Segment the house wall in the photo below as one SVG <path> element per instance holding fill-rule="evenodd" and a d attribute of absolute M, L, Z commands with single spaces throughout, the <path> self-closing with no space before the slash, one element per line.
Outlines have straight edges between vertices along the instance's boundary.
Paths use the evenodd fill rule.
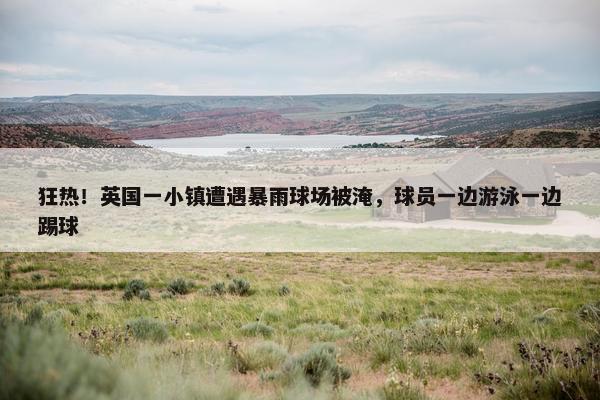
<path fill-rule="evenodd" d="M 525 216 L 526 217 L 552 217 L 556 215 L 556 207 L 552 207 L 542 206 L 542 197 L 536 198 L 533 205 L 527 199 L 520 196 L 518 205 L 500 210 L 499 207 L 489 208 L 486 213 L 482 207 L 476 207 L 458 206 L 458 198 L 450 199 L 450 219 L 493 218 L 505 218 Z M 384 204 L 381 209 L 375 211 L 375 216 L 379 218 L 421 223 L 425 221 L 425 214 L 424 207 L 418 207 L 414 205 L 408 207 L 395 205 L 395 186 L 406 186 L 404 179 L 399 179 L 394 185 L 382 194 Z M 476 187 L 483 186 L 506 187 L 513 186 L 517 187 L 517 191 L 522 192 L 518 185 L 508 177 L 498 173 L 491 173 L 477 183 Z"/>
<path fill-rule="evenodd" d="M 406 186 L 406 182 L 400 178 L 394 185 L 382 194 L 383 202 L 383 206 L 375 212 L 375 216 L 378 218 L 411 222 L 424 222 L 424 212 L 423 207 L 417 207 L 413 205 L 408 207 L 394 204 L 395 200 L 395 187 Z"/>
<path fill-rule="evenodd" d="M 556 207 L 542 206 L 543 199 L 540 194 L 540 197 L 534 199 L 534 204 L 535 205 L 531 206 L 527 198 L 521 198 L 519 204 L 515 207 L 517 212 L 519 216 L 545 217 L 552 217 L 556 215 Z"/>
<path fill-rule="evenodd" d="M 454 199 L 451 209 L 451 218 L 461 219 L 482 218 L 500 218 L 523 217 L 543 217 L 556 215 L 556 207 L 552 207 L 542 206 L 542 198 L 536 198 L 532 205 L 527 198 L 519 197 L 519 204 L 500 210 L 501 205 L 493 208 L 477 207 L 470 207 L 458 206 L 458 199 Z M 477 183 L 474 187 L 494 186 L 495 188 L 513 186 L 517 187 L 517 191 L 522 194 L 522 189 L 513 181 L 509 178 L 499 173 L 492 173 Z"/>

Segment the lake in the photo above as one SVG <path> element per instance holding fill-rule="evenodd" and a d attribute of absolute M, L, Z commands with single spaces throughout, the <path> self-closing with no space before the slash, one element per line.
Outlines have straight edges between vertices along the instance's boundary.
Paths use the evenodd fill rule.
<path fill-rule="evenodd" d="M 290 135 L 268 134 L 229 134 L 220 136 L 195 137 L 164 139 L 134 140 L 136 144 L 159 148 L 163 150 L 186 154 L 211 155 L 225 155 L 228 151 L 244 148 L 248 146 L 254 149 L 287 149 L 291 148 L 324 149 L 342 148 L 344 146 L 377 142 L 378 143 L 389 143 L 405 141 L 412 141 L 416 139 L 438 137 L 436 136 L 404 135 L 368 135 L 355 136 L 330 134 L 320 135 Z"/>

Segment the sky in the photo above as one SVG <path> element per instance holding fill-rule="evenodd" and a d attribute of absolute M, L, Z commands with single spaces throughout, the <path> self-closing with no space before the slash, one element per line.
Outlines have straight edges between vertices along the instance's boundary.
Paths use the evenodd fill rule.
<path fill-rule="evenodd" d="M 600 0 L 362 0 L 145 0 L 0 0 L 0 97 L 73 94 L 78 93 L 189 95 L 280 95 L 337 93 L 545 92 L 600 91 Z"/>

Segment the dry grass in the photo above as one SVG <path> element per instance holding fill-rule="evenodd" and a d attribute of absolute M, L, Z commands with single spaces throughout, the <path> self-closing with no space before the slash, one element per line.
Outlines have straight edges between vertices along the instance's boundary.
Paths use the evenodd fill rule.
<path fill-rule="evenodd" d="M 319 395 L 346 399 L 363 392 L 377 399 L 394 369 L 401 379 L 416 383 L 431 398 L 472 399 L 489 397 L 487 385 L 473 378 L 478 371 L 500 369 L 505 362 L 517 360 L 516 345 L 520 340 L 539 341 L 563 348 L 584 342 L 598 332 L 598 326 L 577 316 L 581 305 L 598 301 L 600 278 L 596 268 L 575 268 L 577 264 L 594 258 L 589 254 L 507 254 L 503 253 L 443 254 L 350 253 L 346 254 L 294 253 L 248 254 L 77 253 L 31 254 L 2 254 L 0 262 L 11 269 L 10 278 L 2 280 L 1 315 L 23 319 L 36 306 L 46 314 L 60 315 L 68 334 L 92 353 L 107 356 L 128 371 L 132 357 L 160 356 L 148 358 L 148 369 L 159 368 L 162 362 L 193 360 L 201 368 L 225 370 L 234 387 L 255 396 L 279 397 L 296 386 L 289 378 L 283 379 L 286 363 L 277 357 L 274 361 L 256 350 L 270 340 L 290 358 L 298 357 L 319 341 L 334 342 L 338 364 L 351 370 L 352 376 L 332 392 Z M 169 337 L 163 344 L 139 341 L 127 331 L 127 321 L 141 317 L 155 320 L 166 327 Z M 228 282 L 237 277 L 248 280 L 252 290 L 249 296 L 211 294 L 210 287 L 215 282 Z M 126 281 L 142 278 L 150 289 L 152 301 L 121 300 Z M 175 277 L 194 283 L 189 293 L 166 299 L 160 296 Z M 243 374 L 232 367 L 230 342 L 253 368 Z M 246 326 L 268 326 L 269 336 L 248 334 Z M 30 276 L 33 271 L 44 271 L 42 281 L 33 281 Z M 290 289 L 290 294 L 280 297 L 278 290 L 285 283 Z M 547 264 L 557 260 L 557 267 L 548 269 Z"/>

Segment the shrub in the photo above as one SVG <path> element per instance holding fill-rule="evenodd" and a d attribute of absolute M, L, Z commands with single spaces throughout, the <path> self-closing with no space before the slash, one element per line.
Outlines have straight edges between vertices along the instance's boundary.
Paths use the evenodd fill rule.
<path fill-rule="evenodd" d="M 31 277 L 32 282 L 38 282 L 42 281 L 43 277 L 44 276 L 40 273 L 33 273 Z"/>
<path fill-rule="evenodd" d="M 438 327 L 441 323 L 442 322 L 440 319 L 431 317 L 427 317 L 425 318 L 421 318 L 417 320 L 414 322 L 414 326 L 418 328 L 433 328 Z"/>
<path fill-rule="evenodd" d="M 426 400 L 428 399 L 421 386 L 417 385 L 413 382 L 400 379 L 395 369 L 393 369 L 386 381 L 384 386 L 381 391 L 382 400 Z"/>
<path fill-rule="evenodd" d="M 552 312 L 560 311 L 560 309 L 558 308 L 548 308 L 541 313 L 534 316 L 532 320 L 536 323 L 541 324 L 545 324 L 554 322 L 554 318 L 549 314 Z"/>
<path fill-rule="evenodd" d="M 27 315 L 25 320 L 25 324 L 29 325 L 33 325 L 39 322 L 43 319 L 44 313 L 42 306 L 39 303 L 34 305 Z"/>
<path fill-rule="evenodd" d="M 170 336 L 165 326 L 162 322 L 152 319 L 143 317 L 127 321 L 126 328 L 134 337 L 140 340 L 149 340 L 157 342 L 163 342 Z"/>
<path fill-rule="evenodd" d="M 448 378 L 454 380 L 459 379 L 463 374 L 465 369 L 465 365 L 460 357 L 441 358 L 435 355 L 431 356 L 415 356 L 410 353 L 406 353 L 391 362 L 392 368 L 403 374 L 407 374 L 409 376 L 426 382 L 428 378 L 434 377 L 437 378 Z"/>
<path fill-rule="evenodd" d="M 479 347 L 479 341 L 478 337 L 479 325 L 473 321 L 465 317 L 450 316 L 447 320 L 441 320 L 434 318 L 426 318 L 417 320 L 413 325 L 406 328 L 403 332 L 405 343 L 405 350 L 420 353 L 462 353 L 471 357 L 477 354 Z"/>
<path fill-rule="evenodd" d="M 179 295 L 184 295 L 188 293 L 189 293 L 190 289 L 191 289 L 192 285 L 191 283 L 182 278 L 177 278 L 169 283 L 167 287 L 168 290 L 174 294 Z"/>
<path fill-rule="evenodd" d="M 226 293 L 225 283 L 223 282 L 217 282 L 213 284 L 212 284 L 210 288 L 210 293 L 213 295 L 222 295 Z"/>
<path fill-rule="evenodd" d="M 366 336 L 364 340 L 360 340 L 353 342 L 361 351 L 372 355 L 372 363 L 374 367 L 396 360 L 408 352 L 419 353 L 461 353 L 471 357 L 475 356 L 479 353 L 480 343 L 478 336 L 479 325 L 464 318 L 460 319 L 452 318 L 447 321 L 431 318 L 424 318 L 416 321 L 411 325 L 400 330 L 386 329 L 373 332 Z"/>
<path fill-rule="evenodd" d="M 160 293 L 160 298 L 163 299 L 172 299 L 176 296 L 170 291 L 165 291 Z"/>
<path fill-rule="evenodd" d="M 0 291 L 0 304 L 4 303 L 8 304 L 13 303 L 20 307 L 24 302 L 25 299 L 18 295 L 18 292 L 6 291 Z"/>
<path fill-rule="evenodd" d="M 256 371 L 256 370 L 273 369 L 281 366 L 281 364 L 287 359 L 288 354 L 285 348 L 277 343 L 269 341 L 260 342 L 252 346 L 248 352 L 248 361 L 250 369 Z"/>
<path fill-rule="evenodd" d="M 541 324 L 545 324 L 553 322 L 553 318 L 546 314 L 542 313 L 534 316 L 533 316 L 532 320 L 534 323 Z"/>
<path fill-rule="evenodd" d="M 444 336 L 439 333 L 436 329 L 421 327 L 413 327 L 413 328 L 405 330 L 403 334 L 405 342 L 405 350 L 417 353 L 444 353 L 449 351 L 444 340 Z"/>
<path fill-rule="evenodd" d="M 245 279 L 241 278 L 234 278 L 228 286 L 228 292 L 231 294 L 241 296 L 247 296 L 251 294 L 250 285 L 249 281 Z"/>
<path fill-rule="evenodd" d="M 50 312 L 45 315 L 44 319 L 49 322 L 51 323 L 62 324 L 73 318 L 73 314 L 69 311 L 65 309 L 61 308 Z"/>
<path fill-rule="evenodd" d="M 94 356 L 70 342 L 66 334 L 60 330 L 46 330 L 41 325 L 29 326 L 16 322 L 0 328 L 0 399 L 98 399 L 119 398 L 117 391 L 119 371 L 109 365 L 106 359 Z"/>
<path fill-rule="evenodd" d="M 402 333 L 396 330 L 387 329 L 371 335 L 367 338 L 370 349 L 370 353 L 372 353 L 372 361 L 373 367 L 378 367 L 383 364 L 385 364 L 400 356 L 404 347 L 404 339 Z"/>
<path fill-rule="evenodd" d="M 286 285 L 285 284 L 281 286 L 280 286 L 278 290 L 278 295 L 281 296 L 286 296 L 290 294 L 291 292 L 290 288 Z"/>
<path fill-rule="evenodd" d="M 287 358 L 288 354 L 285 348 L 278 344 L 273 342 L 261 342 L 252 346 L 248 351 L 242 351 L 237 344 L 229 340 L 228 345 L 230 367 L 236 371 L 244 374 L 251 371 L 271 370 L 280 367 Z"/>
<path fill-rule="evenodd" d="M 503 387 L 500 394 L 500 398 L 513 400 L 522 399 L 555 400 L 590 399 L 597 399 L 600 382 L 594 376 L 592 372 L 583 370 L 570 370 L 562 368 L 557 368 L 538 380 L 531 376 L 526 375 L 521 378 L 516 385 Z"/>
<path fill-rule="evenodd" d="M 73 342 L 62 329 L 49 329 L 44 325 L 27 326 L 21 322 L 4 320 L 0 317 L 0 399 L 23 400 L 31 399 L 48 400 L 62 399 L 69 400 L 84 399 L 88 400 L 157 399 L 205 400 L 210 399 L 239 400 L 248 398 L 219 371 L 207 370 L 195 362 L 186 363 L 186 373 L 182 374 L 179 357 L 154 358 L 158 353 L 156 346 L 147 346 L 134 353 L 147 359 L 152 358 L 152 362 L 142 362 L 135 366 L 127 365 L 127 370 L 121 367 L 118 361 L 92 354 Z"/>
<path fill-rule="evenodd" d="M 125 291 L 129 291 L 130 292 L 136 296 L 138 295 L 140 291 L 146 289 L 146 285 L 144 281 L 140 279 L 134 279 L 129 281 L 128 281 L 125 287 Z"/>
<path fill-rule="evenodd" d="M 331 341 L 339 339 L 348 335 L 348 332 L 336 325 L 329 322 L 323 322 L 321 323 L 303 323 L 290 331 L 292 334 L 306 337 L 313 340 L 327 341 Z"/>
<path fill-rule="evenodd" d="M 586 304 L 581 307 L 578 312 L 578 315 L 581 319 L 598 323 L 600 323 L 600 300 L 599 302 Z"/>
<path fill-rule="evenodd" d="M 135 279 L 128 281 L 124 289 L 123 299 L 128 300 L 132 300 L 134 297 L 143 298 L 139 295 L 146 290 L 147 293 L 145 281 L 139 279 Z M 149 292 L 148 294 L 148 300 L 149 298 Z"/>
<path fill-rule="evenodd" d="M 251 368 L 250 363 L 246 354 L 239 349 L 239 345 L 229 340 L 227 344 L 227 348 L 230 356 L 231 365 L 232 369 L 242 374 L 246 374 Z"/>
<path fill-rule="evenodd" d="M 285 374 L 293 376 L 299 374 L 303 375 L 312 386 L 316 387 L 325 382 L 329 382 L 334 385 L 338 385 L 350 378 L 352 372 L 347 368 L 342 366 L 337 363 L 337 352 L 332 343 L 317 343 L 310 347 L 308 351 L 297 357 L 288 360 L 284 365 L 283 369 Z"/>
<path fill-rule="evenodd" d="M 140 291 L 138 297 L 142 300 L 150 300 L 151 298 L 150 293 L 147 289 L 143 289 L 145 290 Z"/>
<path fill-rule="evenodd" d="M 479 350 L 479 342 L 472 336 L 464 336 L 458 340 L 457 346 L 457 350 L 469 357 L 473 357 L 478 354 Z"/>
<path fill-rule="evenodd" d="M 400 384 L 395 385 L 387 384 L 381 391 L 382 396 L 382 400 L 425 400 L 429 399 L 422 389 L 414 385 Z"/>
<path fill-rule="evenodd" d="M 403 313 L 393 310 L 383 310 L 376 314 L 376 319 L 383 322 L 392 322 L 401 321 L 405 319 L 406 317 Z"/>
<path fill-rule="evenodd" d="M 565 258 L 561 258 L 561 259 L 550 260 L 546 262 L 546 268 L 551 269 L 556 269 L 560 268 L 563 264 L 567 264 L 571 261 L 570 260 Z"/>
<path fill-rule="evenodd" d="M 5 259 L 3 265 L 3 276 L 5 281 L 9 281 L 11 277 L 12 273 L 12 266 L 15 262 L 15 260 L 14 256 L 10 256 L 6 258 Z"/>
<path fill-rule="evenodd" d="M 244 325 L 240 328 L 241 332 L 245 335 L 250 336 L 256 336 L 260 335 L 266 337 L 270 337 L 274 333 L 274 329 L 267 325 L 260 322 L 253 322 Z"/>
<path fill-rule="evenodd" d="M 584 260 L 586 261 L 581 261 L 576 263 L 575 266 L 576 269 L 580 270 L 595 271 L 595 269 L 594 262 L 591 260 Z"/>
<path fill-rule="evenodd" d="M 5 264 L 3 268 L 3 277 L 5 281 L 9 281 L 11 277 L 12 273 L 12 272 L 11 268 L 9 264 Z"/>
<path fill-rule="evenodd" d="M 600 356 L 600 346 L 595 340 L 583 345 L 576 346 L 571 350 L 559 350 L 540 343 L 535 344 L 519 343 L 518 348 L 520 359 L 520 365 L 507 364 L 508 371 L 499 372 L 476 373 L 475 377 L 478 382 L 487 386 L 490 393 L 498 391 L 499 399 L 526 399 L 555 400 L 596 399 L 600 382 L 600 371 L 597 363 L 593 362 Z"/>

